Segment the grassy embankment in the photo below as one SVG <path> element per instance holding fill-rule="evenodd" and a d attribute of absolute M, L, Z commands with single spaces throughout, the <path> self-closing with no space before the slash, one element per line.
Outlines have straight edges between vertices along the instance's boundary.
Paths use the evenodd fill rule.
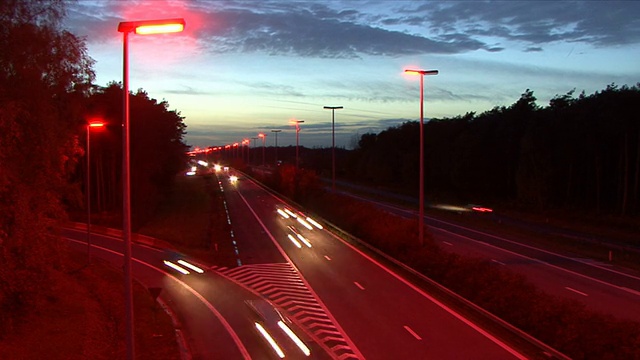
<path fill-rule="evenodd" d="M 51 360 L 96 359 L 122 359 L 126 357 L 124 300 L 122 272 L 95 258 L 90 266 L 86 266 L 85 254 L 71 253 L 67 265 L 67 271 L 54 273 L 51 280 L 52 289 L 46 300 L 36 305 L 32 312 L 16 325 L 11 333 L 0 340 L 0 359 L 47 359 Z M 173 326 L 169 317 L 157 304 L 146 289 L 134 282 L 134 297 L 136 352 L 139 358 L 165 360 L 180 358 Z"/>
<path fill-rule="evenodd" d="M 66 272 L 56 273 L 52 281 L 53 289 L 48 301 L 37 306 L 35 310 L 13 329 L 12 333 L 0 340 L 0 359 L 120 359 L 125 357 L 125 327 L 122 271 L 94 257 L 92 264 L 86 268 L 85 253 L 70 253 Z M 172 191 L 151 220 L 137 232 L 169 242 L 182 251 L 206 260 L 218 260 L 225 252 L 216 250 L 215 244 L 219 243 L 218 250 L 223 250 L 228 241 L 212 234 L 228 234 L 225 225 L 224 211 L 211 211 L 215 207 L 222 207 L 217 181 L 214 176 L 204 177 L 178 177 Z M 180 357 L 173 326 L 169 317 L 154 300 L 144 287 L 134 281 L 136 348 L 138 358 L 175 359 Z M 110 223 L 94 219 L 93 224 L 107 226 Z M 80 213 L 77 221 L 82 221 L 83 217 Z"/>
<path fill-rule="evenodd" d="M 178 176 L 171 192 L 160 206 L 154 218 L 139 229 L 138 233 L 166 241 L 184 253 L 212 264 L 225 265 L 234 261 L 231 255 L 233 251 L 230 236 L 230 225 L 227 223 L 222 194 L 215 175 L 187 177 Z"/>

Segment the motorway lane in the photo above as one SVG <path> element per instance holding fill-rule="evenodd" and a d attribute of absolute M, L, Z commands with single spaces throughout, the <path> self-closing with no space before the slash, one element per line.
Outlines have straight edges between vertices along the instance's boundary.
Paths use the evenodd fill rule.
<path fill-rule="evenodd" d="M 160 297 L 178 317 L 192 359 L 274 359 L 278 358 L 255 328 L 256 315 L 244 304 L 244 300 L 255 300 L 259 298 L 255 293 L 242 287 L 213 271 L 207 271 L 203 274 L 182 275 L 161 265 L 164 259 L 176 260 L 185 257 L 171 250 L 154 248 L 133 244 L 132 249 L 133 262 L 132 267 L 134 278 L 148 288 L 161 288 Z M 107 260 L 116 267 L 122 267 L 122 243 L 119 239 L 93 233 L 92 238 L 92 255 Z M 86 251 L 85 231 L 66 229 L 63 235 L 70 239 L 70 246 L 79 251 Z M 330 358 L 318 344 L 308 341 L 309 346 L 315 359 Z M 287 358 L 307 358 L 288 353 Z"/>
<path fill-rule="evenodd" d="M 258 187 L 247 179 L 243 179 L 237 184 L 226 187 L 225 193 L 235 189 L 248 207 L 242 213 L 255 213 L 264 228 L 279 244 L 313 290 L 366 359 L 417 358 L 459 359 L 464 358 L 509 359 L 523 357 L 499 341 L 484 333 L 445 307 L 436 303 L 426 295 L 404 282 L 364 256 L 360 252 L 324 231 L 311 232 L 298 225 L 294 225 L 312 242 L 312 249 L 304 246 L 300 249 L 287 239 L 286 225 L 296 224 L 290 220 L 279 219 L 275 211 L 276 206 L 280 201 Z M 228 199 L 230 209 L 240 207 L 241 203 Z M 241 226 L 252 219 L 245 217 Z"/>
<path fill-rule="evenodd" d="M 640 273 L 632 270 L 581 258 L 574 255 L 557 253 L 533 246 L 526 245 L 526 240 L 513 236 L 509 239 L 483 232 L 431 217 L 425 217 L 425 223 L 444 249 L 456 253 L 478 256 L 505 266 L 524 275 L 543 290 L 551 294 L 580 301 L 590 309 L 613 315 L 622 319 L 640 321 Z M 382 203 L 371 201 L 393 214 L 406 217 L 415 217 L 417 212 Z M 365 198 L 357 197 L 365 201 L 370 201 Z"/>
<path fill-rule="evenodd" d="M 585 259 L 566 259 L 550 254 L 537 254 L 533 251 L 519 251 L 506 249 L 495 245 L 440 229 L 432 227 L 431 230 L 437 243 L 448 251 L 465 256 L 476 257 L 487 259 L 500 266 L 524 275 L 540 289 L 549 294 L 582 302 L 590 309 L 596 311 L 613 315 L 622 319 L 640 321 L 640 291 L 634 290 L 638 285 L 634 278 L 625 273 L 619 274 L 607 281 L 599 279 L 608 278 L 609 273 L 604 270 L 606 264 L 593 263 L 591 267 L 582 272 L 567 265 L 574 265 L 578 260 L 584 263 Z"/>

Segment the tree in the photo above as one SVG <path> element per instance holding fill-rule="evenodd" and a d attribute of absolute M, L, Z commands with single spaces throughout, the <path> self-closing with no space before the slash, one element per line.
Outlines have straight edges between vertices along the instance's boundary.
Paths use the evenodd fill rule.
<path fill-rule="evenodd" d="M 0 19 L 3 25 L 0 30 L 0 127 L 0 242 L 0 335 L 11 329 L 12 323 L 28 309 L 29 305 L 41 301 L 49 289 L 49 275 L 52 269 L 61 266 L 61 243 L 54 237 L 56 221 L 65 213 L 61 201 L 62 195 L 72 191 L 67 182 L 68 170 L 81 152 L 75 133 L 80 120 L 80 99 L 87 95 L 94 75 L 91 68 L 93 61 L 87 54 L 84 42 L 60 27 L 60 21 L 64 13 L 64 1 L 50 1 L 6 0 L 0 3 Z"/>
<path fill-rule="evenodd" d="M 169 110 L 169 104 L 165 101 L 160 102 L 151 98 L 144 90 L 140 89 L 134 94 L 130 94 L 130 126 L 132 218 L 134 228 L 142 225 L 154 211 L 168 189 L 177 173 L 184 168 L 187 162 L 187 145 L 183 142 L 186 126 L 183 122 L 183 118 L 178 111 Z M 117 83 L 110 83 L 107 87 L 95 89 L 89 100 L 87 117 L 99 117 L 109 124 L 107 133 L 91 138 L 100 140 L 100 142 L 92 145 L 93 160 L 97 162 L 103 158 L 116 159 L 109 162 L 110 166 L 104 169 L 104 178 L 117 184 L 105 188 L 104 197 L 112 200 L 105 203 L 105 211 L 119 211 L 121 188 L 121 170 L 122 136 L 120 124 L 122 120 L 122 86 Z M 93 186 L 97 190 L 96 195 L 100 193 L 101 186 Z M 93 180 L 98 182 L 100 177 Z"/>

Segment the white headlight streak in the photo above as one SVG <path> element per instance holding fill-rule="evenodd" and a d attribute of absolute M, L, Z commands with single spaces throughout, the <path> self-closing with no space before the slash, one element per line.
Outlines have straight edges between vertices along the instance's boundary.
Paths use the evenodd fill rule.
<path fill-rule="evenodd" d="M 169 261 L 165 260 L 163 261 L 165 265 L 185 275 L 187 275 L 191 273 L 187 270 Z"/>
<path fill-rule="evenodd" d="M 278 321 L 278 325 L 294 342 L 306 356 L 310 356 L 310 350 L 299 338 L 288 326 L 281 321 Z"/>
<path fill-rule="evenodd" d="M 278 215 L 279 213 L 281 217 L 282 216 L 285 219 L 287 219 L 291 217 L 284 211 L 280 209 L 277 209 Z"/>
<path fill-rule="evenodd" d="M 305 227 L 310 230 L 313 230 L 313 227 L 306 221 L 300 217 L 297 217 L 297 221 Z"/>
<path fill-rule="evenodd" d="M 255 325 L 258 330 L 261 334 L 267 341 L 277 354 L 280 358 L 284 358 L 285 356 L 284 352 L 282 351 L 276 342 L 271 336 L 264 328 L 261 324 L 257 323 L 255 323 Z"/>
<path fill-rule="evenodd" d="M 307 217 L 306 220 L 310 223 L 317 228 L 321 230 L 323 229 L 322 225 L 317 222 L 311 218 L 309 217 Z"/>
<path fill-rule="evenodd" d="M 310 242 L 300 234 L 296 234 L 296 235 L 306 246 L 310 248 L 312 247 Z"/>
<path fill-rule="evenodd" d="M 288 234 L 288 237 L 294 244 L 295 245 L 299 248 L 301 248 L 302 247 L 300 243 L 290 234 Z"/>
<path fill-rule="evenodd" d="M 295 218 L 297 218 L 297 215 L 295 213 L 290 210 L 286 208 L 283 210 L 292 217 Z"/>
<path fill-rule="evenodd" d="M 184 260 L 178 260 L 177 262 L 181 265 L 182 265 L 196 272 L 201 274 L 204 273 L 204 270 L 194 265 L 189 263 Z"/>

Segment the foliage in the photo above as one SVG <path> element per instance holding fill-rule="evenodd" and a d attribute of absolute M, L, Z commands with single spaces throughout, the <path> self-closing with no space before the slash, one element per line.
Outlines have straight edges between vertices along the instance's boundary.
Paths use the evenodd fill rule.
<path fill-rule="evenodd" d="M 576 301 L 561 299 L 545 294 L 539 290 L 523 276 L 512 272 L 483 259 L 465 257 L 444 251 L 434 243 L 427 232 L 424 246 L 417 246 L 417 220 L 409 220 L 397 217 L 367 203 L 334 193 L 325 193 L 314 198 L 313 202 L 305 204 L 341 228 L 358 237 L 476 304 L 573 358 L 614 359 L 631 359 L 640 357 L 640 323 L 619 320 L 610 316 L 587 310 L 583 304 Z"/>
<path fill-rule="evenodd" d="M 180 113 L 174 110 L 169 110 L 169 105 L 166 101 L 158 102 L 141 89 L 130 95 L 130 162 L 132 221 L 134 228 L 141 226 L 151 215 L 172 183 L 174 176 L 187 165 L 186 147 L 182 138 L 185 133 L 186 126 Z M 112 82 L 107 87 L 96 88 L 89 100 L 87 118 L 99 118 L 107 123 L 106 131 L 97 131 L 91 135 L 92 183 L 93 203 L 96 210 L 100 212 L 111 211 L 118 211 L 121 203 L 121 182 L 122 134 L 121 128 L 123 95 L 121 85 Z M 85 172 L 87 168 L 78 168 L 78 178 Z"/>
<path fill-rule="evenodd" d="M 432 119 L 425 124 L 425 187 L 431 197 L 454 194 L 469 202 L 492 201 L 507 201 L 541 209 L 553 207 L 573 208 L 578 207 L 619 214 L 639 213 L 640 209 L 640 125 L 633 106 L 640 100 L 640 85 L 619 87 L 612 84 L 605 89 L 588 96 L 584 94 L 574 97 L 573 91 L 553 98 L 547 107 L 538 107 L 533 91 L 527 89 L 515 103 L 507 107 L 496 107 L 481 114 L 470 113 L 452 118 Z M 379 133 L 363 135 L 348 161 L 347 176 L 353 180 L 417 192 L 418 148 L 419 131 L 417 122 L 408 122 Z"/>
<path fill-rule="evenodd" d="M 48 279 L 53 269 L 62 265 L 61 246 L 53 232 L 55 221 L 63 216 L 64 212 L 60 201 L 61 195 L 70 191 L 67 181 L 67 171 L 81 153 L 75 134 L 80 116 L 80 104 L 88 92 L 93 75 L 91 67 L 93 60 L 87 55 L 84 41 L 61 29 L 59 23 L 65 7 L 63 1 L 43 1 L 10 0 L 0 3 L 0 18 L 3 24 L 0 30 L 0 122 L 0 234 L 0 337 L 11 329 L 13 324 L 30 306 L 43 300 L 49 291 Z"/>

